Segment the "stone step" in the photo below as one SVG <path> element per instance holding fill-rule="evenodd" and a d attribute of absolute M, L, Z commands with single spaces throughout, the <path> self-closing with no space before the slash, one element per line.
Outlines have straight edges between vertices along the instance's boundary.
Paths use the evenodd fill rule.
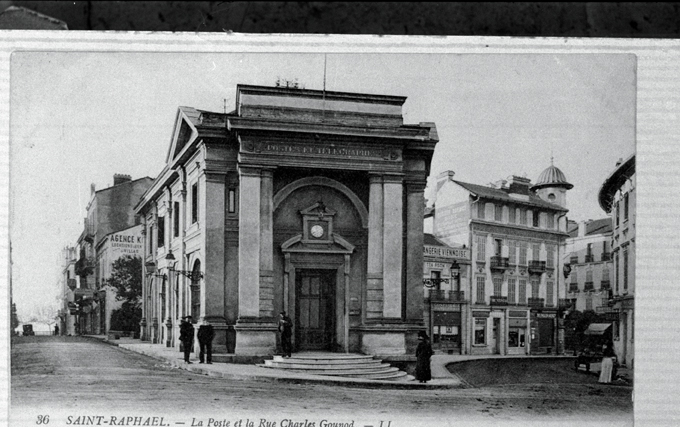
<path fill-rule="evenodd" d="M 342 357 L 337 356 L 333 357 L 313 356 L 304 356 L 294 355 L 291 357 L 284 358 L 283 356 L 275 355 L 272 360 L 276 362 L 283 362 L 313 364 L 349 364 L 373 362 L 373 361 L 380 362 L 380 360 L 376 359 L 372 356 L 360 356 L 350 355 Z"/>
<path fill-rule="evenodd" d="M 287 370 L 294 369 L 300 369 L 312 371 L 329 369 L 342 370 L 361 370 L 382 368 L 391 366 L 388 364 L 382 363 L 378 360 L 374 363 L 356 364 L 309 364 L 290 362 L 283 363 L 274 361 L 266 360 L 265 365 L 266 367 L 283 369 Z"/>
<path fill-rule="evenodd" d="M 350 369 L 352 370 L 344 369 L 340 370 L 336 369 L 317 369 L 313 370 L 303 369 L 286 369 L 285 372 L 304 373 L 318 375 L 340 376 L 357 377 L 361 377 L 367 375 L 387 374 L 391 373 L 400 372 L 397 368 L 388 366 L 382 366 L 372 369 Z"/>

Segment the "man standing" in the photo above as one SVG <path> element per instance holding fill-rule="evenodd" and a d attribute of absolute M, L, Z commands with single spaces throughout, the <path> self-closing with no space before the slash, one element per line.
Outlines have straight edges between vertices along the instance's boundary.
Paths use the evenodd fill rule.
<path fill-rule="evenodd" d="M 204 363 L 205 360 L 208 364 L 212 364 L 212 341 L 215 335 L 214 329 L 212 325 L 210 325 L 208 321 L 204 319 L 203 324 L 199 327 L 197 335 L 199 343 L 200 348 L 199 359 L 199 363 Z M 207 356 L 207 360 L 206 359 L 206 354 Z"/>
<path fill-rule="evenodd" d="M 278 329 L 281 335 L 281 344 L 284 357 L 291 357 L 292 347 L 291 341 L 292 333 L 292 320 L 287 316 L 285 311 L 281 311 L 280 314 Z"/>
<path fill-rule="evenodd" d="M 183 346 L 184 357 L 184 361 L 189 364 L 191 364 L 190 357 L 194 336 L 194 328 L 191 322 L 193 316 L 185 316 L 180 326 L 180 340 Z"/>

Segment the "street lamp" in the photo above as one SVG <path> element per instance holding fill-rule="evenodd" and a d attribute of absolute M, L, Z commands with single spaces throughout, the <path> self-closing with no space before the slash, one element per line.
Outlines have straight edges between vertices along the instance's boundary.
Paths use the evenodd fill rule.
<path fill-rule="evenodd" d="M 456 286 L 454 290 L 458 292 L 460 291 L 460 272 L 461 268 L 456 259 L 454 259 L 452 264 L 450 268 L 452 279 L 455 273 L 456 279 Z"/>
<path fill-rule="evenodd" d="M 171 266 L 167 267 L 172 271 L 183 275 L 193 281 L 197 281 L 203 279 L 204 275 L 201 271 L 185 270 L 178 270 L 174 269 L 175 262 L 176 260 L 171 250 L 168 253 L 165 258 L 166 262 Z M 169 263 L 172 262 L 172 264 Z"/>

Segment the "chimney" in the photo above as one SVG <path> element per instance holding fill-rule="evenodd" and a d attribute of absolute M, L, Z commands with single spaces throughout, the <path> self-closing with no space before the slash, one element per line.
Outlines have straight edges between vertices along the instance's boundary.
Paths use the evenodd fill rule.
<path fill-rule="evenodd" d="M 578 225 L 578 237 L 585 237 L 586 233 L 587 223 L 586 221 L 580 221 Z"/>
<path fill-rule="evenodd" d="M 91 195 L 93 195 L 94 194 L 96 190 L 95 185 L 94 183 L 91 183 L 91 188 L 90 186 L 91 191 Z"/>
<path fill-rule="evenodd" d="M 513 175 L 510 179 L 509 184 L 509 193 L 513 193 L 517 194 L 528 195 L 530 194 L 530 187 L 531 179 Z"/>
<path fill-rule="evenodd" d="M 113 185 L 115 186 L 126 182 L 130 182 L 131 181 L 131 177 L 130 175 L 118 174 L 114 174 L 114 181 Z"/>

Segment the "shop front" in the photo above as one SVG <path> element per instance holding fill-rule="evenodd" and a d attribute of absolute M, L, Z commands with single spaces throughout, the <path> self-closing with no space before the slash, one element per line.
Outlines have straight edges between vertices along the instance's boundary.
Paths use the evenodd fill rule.
<path fill-rule="evenodd" d="M 531 309 L 530 323 L 531 343 L 531 354 L 552 354 L 556 352 L 557 311 L 555 310 L 537 310 Z"/>
<path fill-rule="evenodd" d="M 507 355 L 523 355 L 528 353 L 528 320 L 527 311 L 519 310 L 509 310 L 508 313 L 507 346 Z"/>

